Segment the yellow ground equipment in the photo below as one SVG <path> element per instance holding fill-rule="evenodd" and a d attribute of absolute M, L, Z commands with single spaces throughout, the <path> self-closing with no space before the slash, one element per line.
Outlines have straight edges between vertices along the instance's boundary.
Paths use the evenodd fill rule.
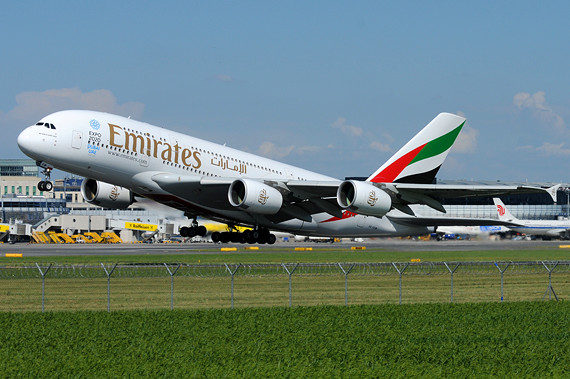
<path fill-rule="evenodd" d="M 113 232 L 103 232 L 102 234 L 101 232 L 101 237 L 103 237 L 105 241 L 105 243 L 122 243 L 123 241 Z"/>

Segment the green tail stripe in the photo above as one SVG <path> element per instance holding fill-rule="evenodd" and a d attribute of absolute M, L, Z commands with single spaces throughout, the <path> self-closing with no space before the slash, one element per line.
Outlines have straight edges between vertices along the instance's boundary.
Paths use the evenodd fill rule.
<path fill-rule="evenodd" d="M 426 144 L 426 145 L 416 156 L 410 163 L 411 164 L 422 160 L 428 158 L 438 155 L 448 150 L 452 146 L 463 126 L 465 122 L 464 122 L 453 130 L 448 133 L 433 140 Z"/>

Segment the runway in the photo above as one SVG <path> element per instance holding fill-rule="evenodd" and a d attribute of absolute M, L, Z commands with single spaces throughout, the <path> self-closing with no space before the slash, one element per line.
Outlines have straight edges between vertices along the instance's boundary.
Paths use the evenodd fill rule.
<path fill-rule="evenodd" d="M 238 252 L 255 254 L 288 251 L 295 252 L 295 248 L 310 248 L 314 251 L 350 250 L 354 247 L 364 247 L 368 250 L 379 251 L 414 252 L 431 251 L 518 250 L 541 249 L 557 249 L 562 245 L 569 245 L 564 241 L 523 241 L 503 240 L 499 241 L 477 240 L 423 241 L 391 239 L 374 239 L 360 243 L 354 242 L 323 243 L 307 242 L 279 242 L 274 245 L 255 245 L 229 244 L 197 243 L 173 244 L 48 244 L 0 244 L 0 258 L 8 254 L 21 254 L 26 257 L 75 256 L 102 256 L 115 255 L 119 256 L 138 255 L 151 255 L 155 256 L 179 254 L 229 254 L 225 251 L 221 251 L 222 248 L 236 248 Z M 247 250 L 246 247 L 257 246 L 260 250 Z"/>

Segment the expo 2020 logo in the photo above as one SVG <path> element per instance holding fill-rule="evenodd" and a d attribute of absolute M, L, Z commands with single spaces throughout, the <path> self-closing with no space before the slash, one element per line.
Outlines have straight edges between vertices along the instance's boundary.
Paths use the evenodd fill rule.
<path fill-rule="evenodd" d="M 100 124 L 96 119 L 95 121 L 94 119 L 90 121 L 90 125 L 94 130 L 98 130 L 100 128 Z"/>

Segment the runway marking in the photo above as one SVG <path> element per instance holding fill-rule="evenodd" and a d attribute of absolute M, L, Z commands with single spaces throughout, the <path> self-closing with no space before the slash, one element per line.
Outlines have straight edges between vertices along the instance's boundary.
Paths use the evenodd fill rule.
<path fill-rule="evenodd" d="M 6 252 L 5 257 L 10 258 L 22 258 L 23 256 L 23 254 L 21 253 L 7 253 Z"/>

